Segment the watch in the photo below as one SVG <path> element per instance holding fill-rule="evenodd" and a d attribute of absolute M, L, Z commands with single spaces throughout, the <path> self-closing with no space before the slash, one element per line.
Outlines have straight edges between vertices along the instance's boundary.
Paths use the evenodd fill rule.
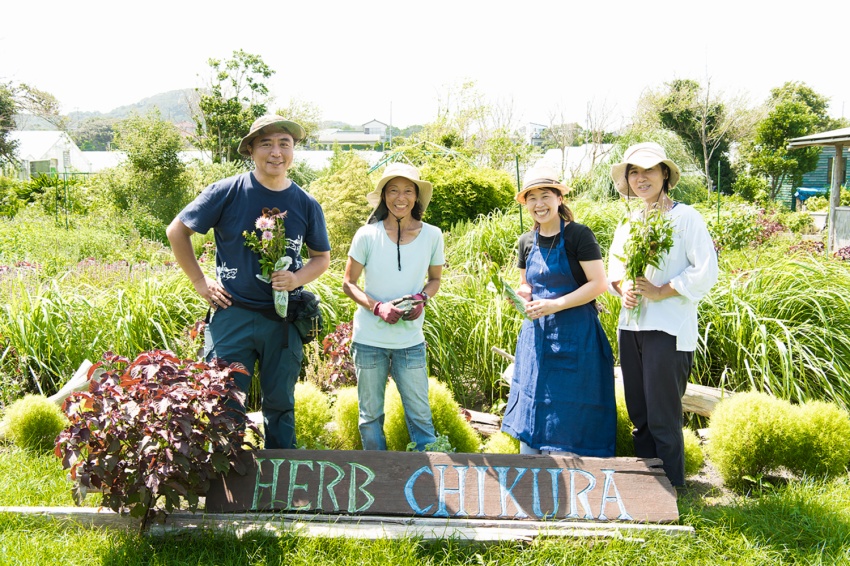
<path fill-rule="evenodd" d="M 424 297 L 424 305 L 427 305 L 427 303 L 430 298 L 429 296 L 424 289 L 423 289 L 420 294 Z"/>

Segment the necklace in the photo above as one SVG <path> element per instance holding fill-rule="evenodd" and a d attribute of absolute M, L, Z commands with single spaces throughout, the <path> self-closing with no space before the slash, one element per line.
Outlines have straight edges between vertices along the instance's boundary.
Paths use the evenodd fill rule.
<path fill-rule="evenodd" d="M 544 263 L 548 263 L 548 259 L 554 247 L 555 242 L 558 235 L 553 235 L 550 243 L 549 247 L 545 256 Z M 538 239 L 540 236 L 539 231 L 538 233 Z"/>

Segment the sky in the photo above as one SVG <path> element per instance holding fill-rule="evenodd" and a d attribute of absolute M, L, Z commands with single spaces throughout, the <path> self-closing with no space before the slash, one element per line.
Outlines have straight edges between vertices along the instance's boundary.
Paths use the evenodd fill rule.
<path fill-rule="evenodd" d="M 486 103 L 508 109 L 515 122 L 549 124 L 553 116 L 584 125 L 589 105 L 598 116 L 605 115 L 612 130 L 627 124 L 641 95 L 675 79 L 695 79 L 725 99 L 743 97 L 752 105 L 765 101 L 772 89 L 790 81 L 801 81 L 829 99 L 832 117 L 850 117 L 850 46 L 841 42 L 850 21 L 850 0 L 816 0 L 794 3 L 747 0 L 679 1 L 469 0 L 430 0 L 416 3 L 403 0 L 240 2 L 212 0 L 152 0 L 142 3 L 46 0 L 36 4 L 15 0 L 0 9 L 0 82 L 26 83 L 56 96 L 63 111 L 107 111 L 168 90 L 201 87 L 210 79 L 209 58 L 228 59 L 238 49 L 260 56 L 275 73 L 266 83 L 275 99 L 271 109 L 285 106 L 293 98 L 319 107 L 322 118 L 357 125 L 376 119 L 400 128 L 433 121 L 456 87 L 471 80 Z M 838 69 L 830 70 L 830 60 L 838 61 Z"/>

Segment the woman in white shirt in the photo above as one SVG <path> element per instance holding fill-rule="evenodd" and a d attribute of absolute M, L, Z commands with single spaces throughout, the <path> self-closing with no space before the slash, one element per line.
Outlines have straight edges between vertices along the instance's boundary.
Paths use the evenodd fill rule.
<path fill-rule="evenodd" d="M 661 458 L 664 469 L 673 486 L 684 486 L 684 452 L 682 403 L 697 343 L 697 304 L 710 290 L 718 278 L 717 258 L 712 239 L 700 214 L 690 206 L 671 200 L 669 192 L 679 180 L 680 170 L 659 144 L 648 142 L 631 146 L 625 151 L 623 162 L 612 166 L 611 175 L 619 193 L 627 198 L 638 197 L 645 206 L 633 215 L 630 221 L 645 218 L 650 211 L 658 209 L 668 216 L 673 226 L 673 245 L 657 268 L 649 267 L 644 276 L 632 281 L 625 279 L 624 248 L 629 236 L 629 222 L 618 227 L 609 251 L 608 276 L 611 291 L 623 297 L 618 327 L 620 358 L 628 413 L 634 425 L 633 436 L 636 456 L 643 458 Z M 640 303 L 638 316 L 628 313 Z"/>

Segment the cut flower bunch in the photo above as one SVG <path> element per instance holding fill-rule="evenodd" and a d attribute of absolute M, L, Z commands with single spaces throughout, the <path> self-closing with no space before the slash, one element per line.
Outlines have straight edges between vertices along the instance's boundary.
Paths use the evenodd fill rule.
<path fill-rule="evenodd" d="M 673 227 L 671 219 L 659 208 L 654 207 L 647 212 L 644 220 L 632 220 L 630 226 L 629 237 L 624 247 L 624 257 L 618 258 L 625 263 L 625 279 L 634 283 L 638 277 L 645 276 L 646 269 L 651 266 L 658 269 L 665 256 L 671 249 L 673 245 Z M 638 302 L 637 306 L 629 311 L 628 315 L 629 323 L 640 316 L 642 302 Z"/>
<path fill-rule="evenodd" d="M 245 245 L 259 255 L 261 274 L 257 275 L 259 279 L 267 283 L 271 283 L 271 276 L 274 271 L 286 270 L 291 265 L 292 259 L 286 255 L 287 245 L 284 222 L 286 211 L 281 212 L 278 208 L 263 208 L 261 216 L 256 219 L 255 228 L 261 232 L 259 237 L 256 231 L 244 231 Z M 273 291 L 275 309 L 278 315 L 285 318 L 287 314 L 289 294 L 285 291 Z"/>

